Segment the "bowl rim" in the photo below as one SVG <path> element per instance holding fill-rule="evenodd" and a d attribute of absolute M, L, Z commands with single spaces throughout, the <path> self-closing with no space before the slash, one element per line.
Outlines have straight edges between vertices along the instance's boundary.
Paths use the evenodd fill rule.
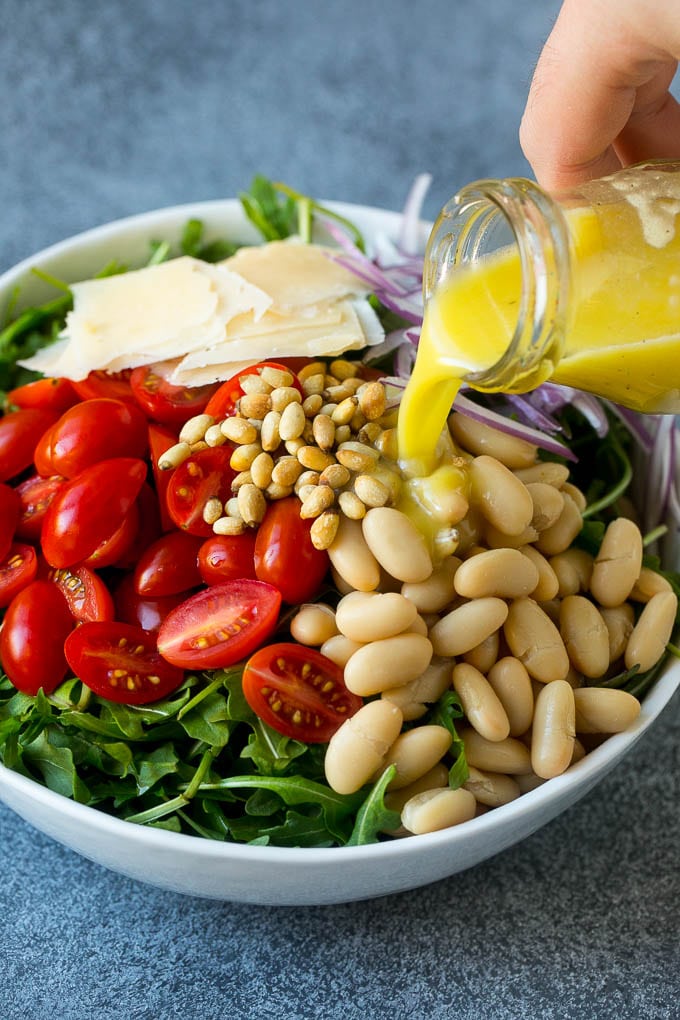
<path fill-rule="evenodd" d="M 565 772 L 514 800 L 460 825 L 421 835 L 356 846 L 330 847 L 276 847 L 207 839 L 196 835 L 131 823 L 96 807 L 77 802 L 0 763 L 0 801 L 5 787 L 50 811 L 57 811 L 64 819 L 95 830 L 101 835 L 124 839 L 150 851 L 161 848 L 188 848 L 200 857 L 238 861 L 255 860 L 294 865 L 337 863 L 341 854 L 343 862 L 369 860 L 379 856 L 385 859 L 417 857 L 433 848 L 449 844 L 452 849 L 467 837 L 473 825 L 476 834 L 492 831 L 510 817 L 521 819 L 528 815 L 536 815 L 536 829 L 542 824 L 542 808 L 581 788 L 585 791 L 625 754 L 660 715 L 680 686 L 680 662 L 672 658 L 642 702 L 642 711 L 633 725 L 621 733 L 613 734 Z M 178 204 L 124 217 L 82 231 L 30 255 L 0 275 L 0 299 L 37 265 L 43 265 L 90 244 L 99 244 L 148 228 L 156 228 L 161 221 L 184 221 L 191 217 L 205 218 L 207 228 L 211 216 L 240 214 L 246 233 L 251 233 L 238 199 L 228 198 Z M 390 233 L 401 223 L 401 213 L 379 207 L 322 199 L 324 205 L 342 214 L 369 221 L 374 220 Z M 426 240 L 432 225 L 421 220 L 422 237 Z"/>

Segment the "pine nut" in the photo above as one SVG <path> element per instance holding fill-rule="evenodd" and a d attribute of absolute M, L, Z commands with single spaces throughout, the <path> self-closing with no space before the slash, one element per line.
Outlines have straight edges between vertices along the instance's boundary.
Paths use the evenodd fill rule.
<path fill-rule="evenodd" d="M 251 525 L 258 524 L 263 520 L 266 510 L 266 501 L 261 491 L 254 484 L 250 483 L 240 487 L 238 491 L 238 505 L 241 516 L 246 525 Z"/>
<path fill-rule="evenodd" d="M 326 386 L 323 394 L 327 401 L 333 403 L 337 406 L 348 398 L 353 397 L 355 391 L 353 386 L 347 382 L 345 383 L 338 383 L 336 380 L 333 384 L 329 385 L 329 377 L 326 377 Z"/>
<path fill-rule="evenodd" d="M 501 741 L 488 741 L 473 729 L 469 728 L 464 730 L 461 735 L 464 743 L 466 759 L 469 765 L 483 771 L 514 775 L 521 775 L 531 772 L 530 754 L 528 748 L 518 739 L 509 737 Z"/>
<path fill-rule="evenodd" d="M 226 501 L 224 508 L 226 515 L 237 518 L 242 518 L 238 504 L 238 497 L 232 497 Z"/>
<path fill-rule="evenodd" d="M 298 378 L 300 379 L 304 395 L 309 396 L 315 394 L 322 394 L 325 388 L 325 375 L 320 371 L 319 373 L 307 375 L 303 379 L 299 373 Z"/>
<path fill-rule="evenodd" d="M 609 667 L 609 634 L 605 623 L 596 606 L 588 599 L 579 595 L 570 595 L 562 600 L 560 608 L 560 632 L 570 660 L 575 669 L 587 677 L 596 678 L 603 677 Z"/>
<path fill-rule="evenodd" d="M 237 447 L 232 454 L 230 460 L 230 465 L 232 469 L 238 472 L 249 470 L 254 460 L 262 451 L 261 446 L 257 443 L 253 443 Z"/>
<path fill-rule="evenodd" d="M 261 375 L 255 374 L 244 375 L 239 378 L 239 386 L 245 394 L 270 394 L 274 387 L 264 380 Z"/>
<path fill-rule="evenodd" d="M 482 771 L 473 767 L 469 767 L 469 775 L 462 787 L 474 795 L 477 802 L 492 807 L 498 807 L 517 799 L 520 795 L 520 790 L 517 780 L 509 776 Z"/>
<path fill-rule="evenodd" d="M 531 677 L 543 683 L 564 679 L 569 671 L 570 662 L 565 647 L 558 629 L 541 607 L 530 598 L 522 598 L 513 601 L 509 608 L 507 619 L 504 625 L 504 634 L 512 654 L 523 663 Z"/>
<path fill-rule="evenodd" d="M 525 486 L 508 468 L 495 458 L 486 455 L 482 455 L 473 459 L 470 465 L 471 503 L 475 505 L 490 524 L 503 534 L 512 535 L 520 535 L 529 525 L 533 515 L 533 501 Z"/>
<path fill-rule="evenodd" d="M 621 604 L 627 599 L 640 574 L 643 550 L 641 534 L 636 524 L 625 518 L 618 518 L 608 525 L 599 551 L 594 562 L 590 586 L 591 593 L 602 606 L 611 607 Z"/>
<path fill-rule="evenodd" d="M 343 597 L 338 604 L 336 612 L 336 622 L 339 631 L 352 640 L 363 643 L 397 635 L 411 626 L 417 617 L 416 607 L 402 595 L 390 592 L 382 594 L 378 593 L 353 592 Z"/>
<path fill-rule="evenodd" d="M 455 656 L 461 655 L 480 644 L 492 633 L 502 626 L 508 614 L 507 604 L 499 598 L 481 598 L 473 601 L 466 602 L 450 611 L 432 628 L 430 635 L 436 655 Z"/>
<path fill-rule="evenodd" d="M 538 583 L 539 577 L 537 568 L 521 551 L 509 548 L 486 551 L 471 557 L 461 564 L 455 575 L 455 588 L 459 595 L 474 599 L 487 596 L 495 596 L 501 598 L 514 598 L 530 594 Z"/>
<path fill-rule="evenodd" d="M 672 591 L 656 593 L 644 607 L 629 638 L 624 658 L 626 668 L 630 669 L 637 664 L 641 672 L 648 670 L 661 658 L 670 639 L 675 625 L 678 601 L 676 594 Z"/>
<path fill-rule="evenodd" d="M 345 684 L 350 691 L 364 697 L 380 693 L 384 690 L 407 683 L 422 674 L 430 663 L 432 656 L 432 645 L 428 639 L 418 634 L 409 633 L 374 641 L 365 645 L 352 656 L 345 666 Z"/>
<path fill-rule="evenodd" d="M 336 359 L 330 363 L 330 370 L 333 375 L 340 380 L 357 377 L 361 368 L 356 363 L 343 359 Z"/>
<path fill-rule="evenodd" d="M 386 458 L 395 462 L 398 460 L 398 435 L 396 429 L 385 429 L 374 441 L 375 448 Z"/>
<path fill-rule="evenodd" d="M 240 398 L 238 405 L 240 414 L 245 418 L 249 418 L 263 420 L 265 416 L 270 410 L 272 405 L 271 398 L 269 394 L 258 393 L 246 394 Z"/>
<path fill-rule="evenodd" d="M 359 430 L 357 437 L 357 441 L 369 445 L 375 444 L 376 440 L 383 435 L 383 429 L 377 422 L 369 421 Z"/>
<path fill-rule="evenodd" d="M 242 471 L 237 474 L 232 481 L 231 486 L 232 493 L 237 493 L 242 486 L 246 484 L 252 484 L 252 479 L 250 471 Z"/>
<path fill-rule="evenodd" d="M 318 485 L 306 496 L 300 510 L 300 516 L 304 519 L 311 519 L 316 518 L 325 510 L 332 506 L 336 497 L 330 486 Z"/>
<path fill-rule="evenodd" d="M 349 483 L 351 475 L 348 469 L 341 464 L 335 463 L 324 469 L 319 478 L 319 483 L 330 486 L 334 490 L 340 489 Z"/>
<path fill-rule="evenodd" d="M 300 404 L 295 402 L 287 404 L 281 413 L 281 417 L 279 423 L 279 433 L 280 437 L 283 441 L 295 439 L 302 435 L 307 421 L 303 410 Z"/>
<path fill-rule="evenodd" d="M 526 468 L 534 464 L 537 454 L 537 447 L 517 437 L 510 436 L 484 423 L 478 422 L 456 411 L 448 419 L 449 430 L 454 440 L 473 455 L 489 455 L 511 469 Z"/>
<path fill-rule="evenodd" d="M 363 519 L 366 513 L 366 506 L 358 497 L 355 493 L 347 491 L 339 493 L 338 502 L 342 513 L 348 518 L 356 521 Z"/>
<path fill-rule="evenodd" d="M 252 462 L 250 469 L 253 484 L 262 489 L 266 489 L 272 479 L 272 473 L 274 464 L 273 459 L 270 454 L 266 452 L 262 452 Z"/>
<path fill-rule="evenodd" d="M 339 528 L 339 515 L 336 510 L 328 509 L 322 512 L 313 522 L 310 529 L 310 537 L 313 547 L 320 551 L 325 551 L 329 549 L 334 542 Z"/>
<path fill-rule="evenodd" d="M 219 424 L 213 424 L 206 430 L 204 439 L 209 447 L 216 447 L 224 445 L 227 440 L 223 433 Z"/>
<path fill-rule="evenodd" d="M 338 633 L 334 612 L 331 607 L 322 603 L 315 603 L 302 605 L 291 621 L 290 628 L 291 636 L 299 643 L 308 646 L 319 647 Z"/>
<path fill-rule="evenodd" d="M 490 741 L 499 741 L 508 737 L 510 730 L 509 720 L 500 700 L 487 680 L 477 669 L 465 662 L 456 664 L 453 670 L 453 686 L 460 699 L 464 711 L 468 720 L 475 730 Z"/>
<path fill-rule="evenodd" d="M 265 365 L 259 372 L 260 378 L 269 385 L 274 388 L 289 387 L 293 384 L 293 374 L 287 370 L 282 370 L 271 366 Z"/>
<path fill-rule="evenodd" d="M 311 419 L 320 412 L 323 403 L 323 399 L 320 394 L 312 394 L 304 399 L 302 403 L 302 407 L 307 418 Z"/>
<path fill-rule="evenodd" d="M 383 763 L 391 746 L 401 730 L 402 715 L 398 708 L 387 701 L 377 700 L 366 704 L 355 714 L 345 721 L 331 738 L 326 752 L 324 765 L 327 782 L 334 791 L 341 794 L 353 793 L 360 789 Z"/>
<path fill-rule="evenodd" d="M 297 373 L 298 380 L 302 385 L 309 377 L 321 374 L 323 380 L 325 369 L 325 363 L 320 361 L 315 361 L 303 366 Z"/>
<path fill-rule="evenodd" d="M 181 442 L 172 446 L 159 457 L 158 464 L 160 470 L 164 471 L 176 468 L 191 456 L 191 448 L 188 443 Z"/>
<path fill-rule="evenodd" d="M 534 696 L 531 680 L 525 666 L 516 657 L 506 656 L 497 661 L 488 672 L 487 679 L 503 706 L 509 721 L 511 736 L 518 737 L 525 733 L 531 725 L 534 711 Z"/>
<path fill-rule="evenodd" d="M 354 487 L 355 493 L 365 506 L 370 508 L 381 507 L 390 501 L 391 497 L 390 491 L 384 483 L 377 478 L 366 474 L 356 475 L 354 482 Z"/>
<path fill-rule="evenodd" d="M 352 434 L 349 425 L 336 426 L 336 433 L 335 435 L 336 447 L 351 440 Z"/>
<path fill-rule="evenodd" d="M 331 413 L 332 422 L 337 426 L 348 425 L 353 419 L 357 406 L 357 402 L 355 396 L 346 396 L 335 408 Z"/>
<path fill-rule="evenodd" d="M 239 535 L 244 533 L 246 527 L 244 521 L 240 518 L 227 516 L 219 519 L 213 523 L 213 533 L 220 535 Z"/>
<path fill-rule="evenodd" d="M 292 494 L 294 488 L 290 485 L 283 485 L 273 481 L 265 488 L 265 494 L 269 499 L 274 501 L 286 498 Z"/>
<path fill-rule="evenodd" d="M 291 404 L 295 404 L 299 406 L 303 416 L 305 416 L 301 406 L 303 398 L 299 391 L 294 387 L 278 387 L 271 392 L 271 409 L 282 414 Z"/>
<path fill-rule="evenodd" d="M 405 804 L 401 815 L 402 825 L 410 832 L 417 835 L 437 831 L 470 821 L 474 817 L 476 809 L 476 802 L 473 794 L 463 788 L 455 789 L 433 789 L 422 792 L 413 797 Z"/>
<path fill-rule="evenodd" d="M 359 407 L 367 421 L 375 421 L 380 418 L 384 414 L 386 406 L 386 395 L 384 386 L 379 381 L 374 381 L 367 384 L 359 393 Z"/>
<path fill-rule="evenodd" d="M 211 426 L 215 424 L 215 418 L 207 414 L 199 414 L 189 419 L 182 427 L 179 434 L 179 441 L 191 444 L 204 439 L 207 429 Z"/>
<path fill-rule="evenodd" d="M 577 690 L 573 692 L 575 704 L 575 731 L 582 734 L 597 733 L 613 734 L 624 731 L 637 719 L 641 709 L 639 701 L 632 695 L 620 689 L 590 687 Z"/>
<path fill-rule="evenodd" d="M 310 483 L 297 486 L 295 490 L 302 504 L 311 496 L 318 486 Z"/>
<path fill-rule="evenodd" d="M 380 507 L 369 509 L 361 524 L 365 541 L 378 562 L 392 577 L 404 582 L 422 582 L 431 576 L 433 568 L 432 561 L 424 537 L 408 517 L 400 511 L 393 508 Z"/>
<path fill-rule="evenodd" d="M 334 456 L 321 450 L 317 447 L 308 445 L 300 448 L 297 453 L 297 458 L 304 468 L 320 472 L 334 462 Z"/>
<path fill-rule="evenodd" d="M 387 790 L 397 790 L 408 786 L 430 771 L 449 750 L 452 740 L 450 731 L 441 725 L 424 725 L 409 730 L 399 735 L 390 748 L 375 778 L 391 765 L 396 765 L 396 774 L 388 785 Z"/>
<path fill-rule="evenodd" d="M 267 452 L 273 452 L 279 447 L 281 440 L 279 428 L 281 416 L 277 411 L 270 411 L 263 417 L 260 435 L 260 441 L 262 445 L 262 449 Z"/>
<path fill-rule="evenodd" d="M 299 438 L 286 441 L 284 445 L 288 454 L 295 457 L 303 447 L 307 445 L 307 444 L 303 437 L 299 437 Z"/>
<path fill-rule="evenodd" d="M 295 486 L 296 495 L 298 491 L 302 486 L 310 485 L 315 486 L 320 484 L 321 477 L 319 473 L 309 470 L 303 470 L 296 457 L 295 459 L 296 464 L 301 468 L 301 472 L 296 481 Z"/>
<path fill-rule="evenodd" d="M 223 516 L 224 512 L 224 508 L 219 498 L 213 497 L 207 500 L 204 506 L 202 516 L 204 521 L 208 524 L 213 525 L 217 520 Z"/>
<path fill-rule="evenodd" d="M 575 728 L 575 693 L 565 680 L 558 680 L 544 686 L 538 695 L 534 713 L 531 741 L 531 763 L 533 772 L 545 780 L 564 773 L 571 763 L 574 748 Z"/>
<path fill-rule="evenodd" d="M 323 414 L 318 414 L 313 420 L 312 425 L 313 437 L 319 448 L 325 451 L 331 450 L 335 441 L 335 424 L 330 416 Z"/>
<path fill-rule="evenodd" d="M 353 441 L 340 443 L 336 450 L 336 460 L 352 471 L 358 473 L 370 472 L 375 466 L 379 457 L 379 452 L 373 448 L 364 444 Z"/>

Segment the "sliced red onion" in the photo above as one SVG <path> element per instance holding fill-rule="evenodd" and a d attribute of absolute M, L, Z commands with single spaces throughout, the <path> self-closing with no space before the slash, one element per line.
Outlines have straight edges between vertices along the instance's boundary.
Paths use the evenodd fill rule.
<path fill-rule="evenodd" d="M 394 364 L 395 370 L 399 377 L 406 379 L 411 375 L 415 362 L 417 353 L 417 348 L 409 343 L 401 345 L 396 352 Z"/>
<path fill-rule="evenodd" d="M 523 395 L 513 394 L 504 394 L 503 399 L 510 404 L 522 420 L 528 425 L 550 434 L 562 431 L 561 425 L 554 419 L 545 414 Z"/>
<path fill-rule="evenodd" d="M 640 414 L 609 401 L 604 402 L 609 409 L 622 423 L 643 451 L 648 454 L 652 451 L 654 444 L 654 440 L 652 435 L 643 422 Z M 654 421 L 657 416 L 648 416 L 647 421 L 656 428 Z"/>
<path fill-rule="evenodd" d="M 387 334 L 383 342 L 368 349 L 362 359 L 364 364 L 371 364 L 394 352 L 402 346 L 408 347 L 412 347 L 412 343 L 406 335 L 409 331 L 405 329 L 397 329 Z"/>

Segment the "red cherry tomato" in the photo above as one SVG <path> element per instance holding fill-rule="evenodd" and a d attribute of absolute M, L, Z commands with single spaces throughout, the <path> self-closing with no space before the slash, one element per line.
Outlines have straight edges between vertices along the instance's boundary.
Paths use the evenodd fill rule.
<path fill-rule="evenodd" d="M 158 636 L 158 650 L 167 661 L 186 669 L 226 667 L 244 658 L 268 638 L 276 626 L 281 600 L 279 592 L 272 586 L 256 580 L 242 579 L 207 588 L 193 595 L 169 614 L 161 626 Z"/>
<path fill-rule="evenodd" d="M 0 608 L 7 607 L 17 593 L 26 587 L 35 579 L 38 569 L 38 558 L 35 550 L 32 546 L 19 543 L 13 543 L 6 556 L 0 564 Z"/>
<path fill-rule="evenodd" d="M 52 461 L 52 438 L 54 425 L 47 428 L 38 441 L 33 452 L 33 462 L 37 472 L 42 478 L 47 478 L 57 474 Z"/>
<path fill-rule="evenodd" d="M 171 473 L 166 495 L 168 511 L 175 525 L 191 534 L 207 538 L 214 534 L 212 526 L 203 520 L 203 510 L 208 499 L 215 496 L 223 503 L 231 497 L 231 483 L 236 473 L 230 466 L 231 447 L 222 446 L 205 449 L 193 454 Z"/>
<path fill-rule="evenodd" d="M 83 566 L 71 568 L 54 568 L 49 571 L 48 577 L 60 590 L 75 621 L 80 622 L 106 621 L 114 619 L 114 606 L 113 599 L 106 586 L 99 576 L 93 571 Z"/>
<path fill-rule="evenodd" d="M 157 652 L 155 635 L 129 624 L 117 622 L 95 622 L 83 624 L 70 634 L 64 643 L 64 651 L 69 665 L 75 674 L 96 694 L 108 700 L 131 705 L 145 704 L 161 699 L 176 689 L 183 682 L 183 671 L 167 663 Z"/>
<path fill-rule="evenodd" d="M 25 694 L 34 696 L 41 687 L 49 694 L 58 686 L 68 669 L 64 653 L 64 642 L 75 624 L 63 596 L 56 586 L 48 581 L 34 581 L 16 595 L 6 612 L 0 636 L 0 658 L 4 669 L 14 686 Z"/>
<path fill-rule="evenodd" d="M 137 516 L 137 531 L 132 544 L 113 562 L 116 568 L 127 570 L 134 570 L 141 556 L 161 535 L 160 518 L 157 495 L 146 481 L 142 486 L 133 511 Z"/>
<path fill-rule="evenodd" d="M 61 414 L 80 400 L 69 380 L 62 378 L 44 378 L 23 385 L 8 392 L 5 401 L 7 407 L 30 408 L 36 407 L 52 411 L 56 414 Z"/>
<path fill-rule="evenodd" d="M 186 600 L 187 594 L 183 592 L 173 595 L 158 597 L 139 595 L 135 589 L 133 575 L 128 574 L 120 583 L 114 594 L 115 616 L 119 621 L 128 623 L 141 627 L 143 630 L 157 632 L 170 611 Z"/>
<path fill-rule="evenodd" d="M 218 384 L 210 384 L 198 387 L 175 386 L 165 380 L 147 365 L 133 370 L 130 380 L 131 388 L 135 398 L 148 417 L 163 424 L 180 426 L 197 414 L 202 413 L 208 401 L 217 388 Z"/>
<path fill-rule="evenodd" d="M 19 494 L 9 486 L 0 483 L 0 560 L 3 560 L 8 553 L 16 532 L 21 513 L 21 500 Z"/>
<path fill-rule="evenodd" d="M 233 415 L 236 409 L 236 403 L 245 394 L 240 384 L 240 379 L 247 375 L 260 374 L 263 367 L 271 367 L 283 371 L 293 371 L 285 365 L 275 362 L 263 362 L 245 369 L 238 373 L 222 384 L 208 401 L 204 412 L 211 415 L 218 420 Z M 294 376 L 292 384 L 302 395 L 302 388 L 296 376 Z"/>
<path fill-rule="evenodd" d="M 297 604 L 309 601 L 318 593 L 329 567 L 327 552 L 318 550 L 313 546 L 310 536 L 311 522 L 300 518 L 300 501 L 295 495 L 269 504 L 263 521 L 257 530 L 254 559 L 256 576 L 261 580 L 278 587 L 285 603 Z"/>
<path fill-rule="evenodd" d="M 45 516 L 42 533 L 42 547 L 45 558 L 53 567 L 67 567 L 86 559 L 121 526 L 136 500 L 146 475 L 146 463 L 135 458 L 112 458 L 91 466 L 66 483 L 53 499 Z"/>
<path fill-rule="evenodd" d="M 85 468 L 106 458 L 121 457 L 145 458 L 148 446 L 147 423 L 141 411 L 130 403 L 109 398 L 93 398 L 79 403 L 66 411 L 50 430 L 50 459 L 54 473 L 71 479 Z"/>
<path fill-rule="evenodd" d="M 83 559 L 82 564 L 93 569 L 101 569 L 108 566 L 117 565 L 122 561 L 127 561 L 131 551 L 136 542 L 139 530 L 139 512 L 137 504 L 133 503 L 122 522 L 112 533 L 109 537 L 101 542 L 90 555 Z"/>
<path fill-rule="evenodd" d="M 56 416 L 53 411 L 40 408 L 26 408 L 5 415 L 0 421 L 0 481 L 5 481 L 16 476 L 32 464 L 36 446 L 44 434 L 55 422 Z"/>
<path fill-rule="evenodd" d="M 78 395 L 83 400 L 104 397 L 130 401 L 135 403 L 130 384 L 131 370 L 127 369 L 117 373 L 108 373 L 104 371 L 92 371 L 85 379 L 73 382 L 72 384 Z"/>
<path fill-rule="evenodd" d="M 326 743 L 344 722 L 362 707 L 362 699 L 348 690 L 344 683 L 342 669 L 318 651 L 293 643 L 278 643 L 260 649 L 247 661 L 243 674 L 243 693 L 252 710 L 267 724 L 284 735 L 309 743 Z"/>
<path fill-rule="evenodd" d="M 198 564 L 198 554 L 202 544 L 199 538 L 185 532 L 175 531 L 162 536 L 142 554 L 134 573 L 136 591 L 141 595 L 150 596 L 162 596 L 185 592 L 202 584 Z"/>
<path fill-rule="evenodd" d="M 65 480 L 59 476 L 45 477 L 36 474 L 31 476 L 17 486 L 15 490 L 20 500 L 20 514 L 16 531 L 17 537 L 29 541 L 38 542 L 41 535 L 43 521 L 48 508 L 55 495 L 65 485 Z"/>
<path fill-rule="evenodd" d="M 173 471 L 169 470 L 162 471 L 158 466 L 159 459 L 169 449 L 178 442 L 178 436 L 174 431 L 162 426 L 151 423 L 148 427 L 148 435 L 154 479 L 160 513 L 161 527 L 164 532 L 174 530 L 176 526 L 169 514 L 167 508 L 167 490 Z"/>
<path fill-rule="evenodd" d="M 240 578 L 256 579 L 254 563 L 255 532 L 246 532 L 240 535 L 226 536 L 214 535 L 201 545 L 198 557 L 198 566 L 204 584 L 213 585 Z"/>

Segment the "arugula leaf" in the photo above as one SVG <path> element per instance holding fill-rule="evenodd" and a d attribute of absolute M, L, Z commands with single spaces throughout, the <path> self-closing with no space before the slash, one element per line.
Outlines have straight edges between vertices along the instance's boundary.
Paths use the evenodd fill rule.
<path fill-rule="evenodd" d="M 398 829 L 400 822 L 400 816 L 399 812 L 389 809 L 384 802 L 385 793 L 389 784 L 396 774 L 396 765 L 390 765 L 383 773 L 373 786 L 358 811 L 355 824 L 347 845 L 353 846 L 364 845 L 377 842 L 379 834 Z"/>
<path fill-rule="evenodd" d="M 463 741 L 458 735 L 454 721 L 463 717 L 463 710 L 457 692 L 448 689 L 434 705 L 426 717 L 427 723 L 443 726 L 451 732 L 452 740 L 450 755 L 455 759 L 449 771 L 449 786 L 453 789 L 460 787 L 468 778 L 469 774 Z"/>

